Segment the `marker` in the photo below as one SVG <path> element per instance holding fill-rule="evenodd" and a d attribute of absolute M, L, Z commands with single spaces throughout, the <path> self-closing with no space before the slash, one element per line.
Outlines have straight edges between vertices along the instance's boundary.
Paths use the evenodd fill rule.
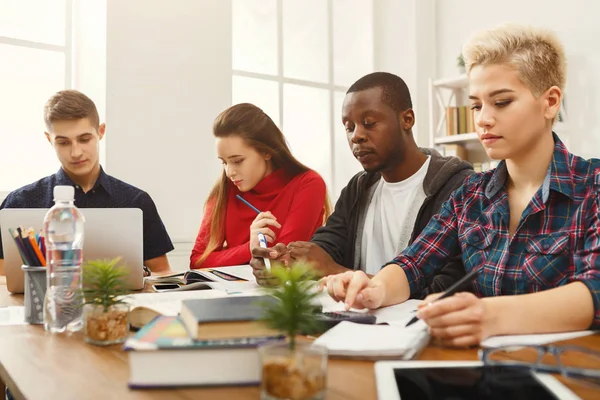
<path fill-rule="evenodd" d="M 267 248 L 267 242 L 265 237 L 263 233 L 259 232 L 258 235 L 259 243 L 261 248 Z M 266 258 L 263 258 L 267 271 L 270 271 L 271 269 L 270 259 Z"/>

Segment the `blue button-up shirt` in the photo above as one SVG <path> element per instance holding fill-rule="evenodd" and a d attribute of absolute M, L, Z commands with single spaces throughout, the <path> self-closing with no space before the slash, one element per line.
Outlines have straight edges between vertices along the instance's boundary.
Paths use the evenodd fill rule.
<path fill-rule="evenodd" d="M 58 172 L 12 192 L 6 198 L 0 208 L 49 208 L 54 205 L 53 196 L 53 188 L 58 185 L 67 185 L 75 187 L 75 205 L 80 208 L 138 208 L 142 210 L 143 216 L 143 255 L 144 261 L 164 255 L 174 248 L 152 199 L 146 192 L 108 175 L 101 169 L 100 174 L 92 189 L 85 193 L 82 188 L 74 183 L 61 168 Z M 0 239 L 0 258 L 4 257 Z"/>
<path fill-rule="evenodd" d="M 501 162 L 495 170 L 473 175 L 456 191 L 413 243 L 392 261 L 402 267 L 408 279 L 412 296 L 416 297 L 448 259 L 461 254 L 466 273 L 476 268 L 482 270 L 473 285 L 475 293 L 481 297 L 531 293 L 561 286 L 576 281 L 584 283 L 591 292 L 595 308 L 594 327 L 600 327 L 600 159 L 585 160 L 570 153 L 555 135 L 555 150 L 544 182 L 525 209 L 513 237 L 509 231 L 510 214 L 506 184 L 508 175 L 505 162 Z"/>

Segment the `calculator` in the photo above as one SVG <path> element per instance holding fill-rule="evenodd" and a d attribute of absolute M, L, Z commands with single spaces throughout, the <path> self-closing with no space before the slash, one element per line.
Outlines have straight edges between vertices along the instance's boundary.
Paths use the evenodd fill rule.
<path fill-rule="evenodd" d="M 329 329 L 343 321 L 347 321 L 362 324 L 376 324 L 376 316 L 374 315 L 360 312 L 350 311 L 336 311 L 334 312 L 321 312 L 319 315 L 319 319 L 325 329 Z"/>

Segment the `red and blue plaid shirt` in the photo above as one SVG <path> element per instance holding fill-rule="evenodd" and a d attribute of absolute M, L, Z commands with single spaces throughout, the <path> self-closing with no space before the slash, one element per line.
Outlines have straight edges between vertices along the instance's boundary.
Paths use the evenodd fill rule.
<path fill-rule="evenodd" d="M 506 188 L 507 170 L 504 161 L 494 170 L 472 175 L 452 195 L 411 246 L 392 261 L 404 268 L 411 290 L 411 297 L 417 297 L 448 259 L 462 255 L 466 272 L 481 268 L 482 272 L 473 283 L 474 294 L 483 297 L 531 293 L 553 288 L 577 281 L 584 283 L 592 294 L 595 310 L 594 327 L 600 327 L 600 159 L 585 160 L 570 153 L 555 134 L 555 150 L 545 180 L 524 211 L 514 236 L 509 235 L 509 206 Z"/>

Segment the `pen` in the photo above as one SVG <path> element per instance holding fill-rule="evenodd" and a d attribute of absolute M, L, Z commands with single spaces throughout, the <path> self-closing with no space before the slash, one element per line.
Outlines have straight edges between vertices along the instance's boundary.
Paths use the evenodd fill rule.
<path fill-rule="evenodd" d="M 253 206 L 253 205 L 243 198 L 238 194 L 236 197 L 253 210 L 258 214 L 262 213 L 261 212 L 260 210 Z M 259 244 L 261 248 L 268 248 L 266 239 L 264 235 L 265 234 L 263 234 L 259 232 L 258 234 Z M 263 260 L 265 264 L 267 271 L 271 271 L 271 266 L 269 258 L 263 257 Z"/>
<path fill-rule="evenodd" d="M 462 286 L 465 283 L 475 278 L 481 272 L 481 268 L 477 268 L 479 269 L 474 269 L 467 274 L 462 278 L 451 286 L 445 293 L 433 301 L 432 303 L 437 301 L 451 296 L 458 292 L 458 291 Z M 415 315 L 406 325 L 405 327 L 407 327 L 418 321 L 420 319 Z"/>
<path fill-rule="evenodd" d="M 258 214 L 259 214 L 262 212 L 259 210 L 246 200 L 238 194 L 238 195 L 235 196 L 244 203 Z"/>
<path fill-rule="evenodd" d="M 265 237 L 263 233 L 259 232 L 258 235 L 259 242 L 260 246 L 261 247 L 266 249 L 267 247 L 267 242 Z M 263 258 L 267 271 L 270 271 L 271 269 L 270 259 L 266 258 Z"/>

